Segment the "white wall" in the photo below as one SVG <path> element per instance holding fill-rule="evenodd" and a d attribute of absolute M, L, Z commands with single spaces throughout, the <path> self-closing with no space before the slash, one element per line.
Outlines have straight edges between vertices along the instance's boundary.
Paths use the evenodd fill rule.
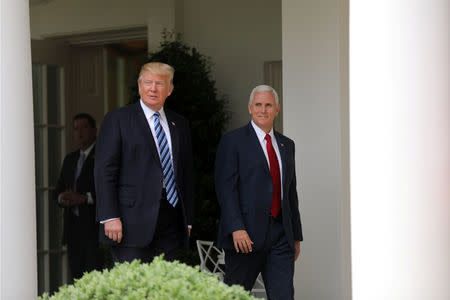
<path fill-rule="evenodd" d="M 264 77 L 263 69 L 265 61 L 281 60 L 281 0 L 249 0 L 243 1 L 237 0 L 221 1 L 199 0 L 191 0 L 185 3 L 184 31 L 187 42 L 196 47 L 203 53 L 211 57 L 214 64 L 213 71 L 219 93 L 228 95 L 230 100 L 230 109 L 233 113 L 229 128 L 235 128 L 243 125 L 250 120 L 247 107 L 249 95 L 252 89 L 257 85 L 263 83 Z"/>
<path fill-rule="evenodd" d="M 180 31 L 184 31 L 185 40 L 190 45 L 196 47 L 204 54 L 211 57 L 214 65 L 212 74 L 217 83 L 218 93 L 227 95 L 230 101 L 229 107 L 233 114 L 229 129 L 241 126 L 249 120 L 246 104 L 251 90 L 254 86 L 263 82 L 263 65 L 265 61 L 281 60 L 281 0 L 212 1 L 208 0 L 151 0 L 95 0 L 53 0 L 47 3 L 31 6 L 31 36 L 36 39 L 48 37 L 99 31 L 142 25 L 148 25 L 149 46 L 152 51 L 159 43 L 158 36 L 162 28 L 176 28 Z"/>
<path fill-rule="evenodd" d="M 151 11 L 152 5 L 155 0 L 150 1 L 146 0 L 129 0 L 125 1 L 121 0 L 79 0 L 75 1 L 69 0 L 54 0 L 38 4 L 30 5 L 31 37 L 33 40 L 52 36 L 92 32 L 134 26 L 146 26 Z"/>
<path fill-rule="evenodd" d="M 31 72 L 31 64 L 28 1 L 2 0 L 0 11 L 0 146 L 0 299 L 35 299 L 37 295 L 36 227 L 34 162 L 33 111 Z"/>
<path fill-rule="evenodd" d="M 450 299 L 449 240 L 450 236 L 449 185 L 450 181 L 449 160 L 449 0 L 395 0 L 372 0 L 350 1 L 350 99 L 352 199 L 351 205 L 353 300 L 383 299 L 388 300 L 406 299 L 415 300 L 429 299 L 438 300 Z"/>
<path fill-rule="evenodd" d="M 296 265 L 295 276 L 296 299 L 343 300 L 350 299 L 349 200 L 348 147 L 348 24 L 347 1 L 323 0 L 284 0 L 282 4 L 284 85 L 284 132 L 296 142 L 296 162 L 301 213 L 303 225 L 304 241 L 301 245 L 301 256 Z"/>

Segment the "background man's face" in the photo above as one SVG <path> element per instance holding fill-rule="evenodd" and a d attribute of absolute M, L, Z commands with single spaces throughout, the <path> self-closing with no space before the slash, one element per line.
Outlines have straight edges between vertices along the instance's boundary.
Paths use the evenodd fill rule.
<path fill-rule="evenodd" d="M 168 76 L 155 74 L 148 72 L 144 72 L 141 77 L 138 83 L 139 89 L 139 93 L 144 104 L 146 105 L 154 111 L 159 111 L 163 106 L 167 97 L 172 93 L 173 87 L 170 83 Z"/>
<path fill-rule="evenodd" d="M 262 92 L 255 92 L 252 102 L 248 106 L 250 115 L 252 116 L 252 119 L 255 124 L 267 133 L 273 127 L 273 123 L 275 118 L 278 114 L 281 106 L 276 104 L 274 94 L 270 91 L 264 91 Z"/>
<path fill-rule="evenodd" d="M 80 148 L 84 150 L 91 144 L 95 141 L 97 129 L 96 128 L 92 128 L 89 123 L 87 119 L 78 119 L 74 121 L 74 135 L 75 141 Z"/>

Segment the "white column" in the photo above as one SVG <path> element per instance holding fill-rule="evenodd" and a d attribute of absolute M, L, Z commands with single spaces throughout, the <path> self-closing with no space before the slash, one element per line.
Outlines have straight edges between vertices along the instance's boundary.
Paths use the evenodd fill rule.
<path fill-rule="evenodd" d="M 301 245 L 301 256 L 296 264 L 294 285 L 296 299 L 324 299 L 345 300 L 350 299 L 351 291 L 350 259 L 348 135 L 348 0 L 282 0 L 282 43 L 283 54 L 284 132 L 296 142 L 296 161 L 300 207 L 303 225 L 304 241 Z"/>
<path fill-rule="evenodd" d="M 445 300 L 450 298 L 449 285 L 449 181 L 449 37 L 448 0 L 377 0 L 350 1 L 350 114 L 352 270 L 352 288 L 353 300 L 390 299 L 422 299 Z"/>
<path fill-rule="evenodd" d="M 0 8 L 0 144 L 0 279 L 0 299 L 35 299 L 37 295 L 36 231 L 34 149 L 33 116 L 29 15 L 29 3 L 25 0 L 2 0 Z"/>

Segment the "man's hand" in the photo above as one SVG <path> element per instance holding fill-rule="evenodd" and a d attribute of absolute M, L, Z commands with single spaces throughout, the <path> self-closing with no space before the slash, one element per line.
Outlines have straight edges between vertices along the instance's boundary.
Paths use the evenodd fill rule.
<path fill-rule="evenodd" d="M 110 239 L 118 243 L 120 243 L 122 239 L 122 223 L 120 219 L 115 219 L 104 223 L 105 231 L 105 235 Z"/>
<path fill-rule="evenodd" d="M 188 231 L 188 236 L 189 238 L 191 234 L 191 230 L 193 228 L 189 226 L 187 227 Z"/>
<path fill-rule="evenodd" d="M 237 253 L 241 252 L 243 253 L 247 253 L 252 252 L 252 247 L 253 243 L 248 234 L 246 230 L 237 230 L 232 233 L 233 240 L 235 249 Z"/>
<path fill-rule="evenodd" d="M 87 201 L 87 197 L 86 196 L 79 193 L 74 192 L 70 190 L 64 191 L 66 192 L 61 193 L 61 198 L 60 203 L 64 206 L 73 206 L 81 204 L 86 202 Z"/>
<path fill-rule="evenodd" d="M 300 254 L 300 241 L 294 241 L 295 249 L 295 259 L 296 261 L 299 256 Z"/>

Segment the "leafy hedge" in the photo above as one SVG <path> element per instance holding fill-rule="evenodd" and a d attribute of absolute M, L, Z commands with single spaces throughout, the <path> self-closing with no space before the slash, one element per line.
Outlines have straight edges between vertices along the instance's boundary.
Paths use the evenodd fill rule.
<path fill-rule="evenodd" d="M 199 272 L 198 267 L 194 268 L 178 262 L 166 262 L 161 255 L 155 258 L 151 264 L 142 264 L 136 260 L 131 263 L 116 264 L 111 270 L 95 271 L 86 274 L 72 285 L 62 287 L 52 297 L 45 293 L 37 299 L 42 300 L 76 299 L 81 300 L 88 299 L 131 300 L 153 299 L 158 300 L 184 299 L 188 300 L 232 299 L 256 299 L 241 287 L 236 285 L 231 287 L 219 281 L 216 277 L 204 272 Z"/>

